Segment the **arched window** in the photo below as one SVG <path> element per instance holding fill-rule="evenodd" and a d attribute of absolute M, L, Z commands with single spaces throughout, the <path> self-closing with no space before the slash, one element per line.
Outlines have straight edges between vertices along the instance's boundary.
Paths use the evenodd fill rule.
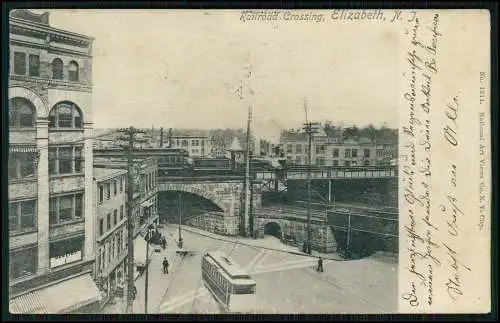
<path fill-rule="evenodd" d="M 73 103 L 68 101 L 64 101 L 57 104 L 53 107 L 49 114 L 49 128 L 83 128 L 83 120 L 81 111 L 78 106 Z"/>
<path fill-rule="evenodd" d="M 29 128 L 35 126 L 35 116 L 36 118 L 35 108 L 31 102 L 23 98 L 14 98 L 9 101 L 9 127 L 14 128 Z"/>
<path fill-rule="evenodd" d="M 55 58 L 52 63 L 52 74 L 53 74 L 52 78 L 55 79 L 63 79 L 63 63 L 61 59 L 57 58 Z"/>
<path fill-rule="evenodd" d="M 78 82 L 79 80 L 79 69 L 78 65 L 75 61 L 71 61 L 69 65 L 69 80 L 73 82 Z"/>

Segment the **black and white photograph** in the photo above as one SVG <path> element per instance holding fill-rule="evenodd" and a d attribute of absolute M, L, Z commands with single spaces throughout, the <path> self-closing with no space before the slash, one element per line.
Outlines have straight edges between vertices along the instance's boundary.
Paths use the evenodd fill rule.
<path fill-rule="evenodd" d="M 489 310 L 489 256 L 470 251 L 471 236 L 477 244 L 489 241 L 489 205 L 478 206 L 482 197 L 489 201 L 489 166 L 465 158 L 466 150 L 476 158 L 480 139 L 489 150 L 489 138 L 480 138 L 478 127 L 489 128 L 489 102 L 484 107 L 467 93 L 489 92 L 489 57 L 479 50 L 467 59 L 457 53 L 460 69 L 445 59 L 459 37 L 449 32 L 469 18 L 472 27 L 463 27 L 463 39 L 489 40 L 489 34 L 473 38 L 474 32 L 483 34 L 485 15 L 452 15 L 405 10 L 205 10 L 17 9 L 9 11 L 8 146 L 8 307 L 11 314 L 387 314 L 402 312 L 460 311 L 461 303 L 482 297 L 473 311 Z M 455 86 L 465 63 L 476 74 L 460 81 L 467 86 Z M 475 233 L 476 221 L 481 214 L 483 226 Z M 466 172 L 464 163 L 483 168 Z M 447 182 L 450 175 L 453 190 L 436 183 Z M 483 110 L 483 123 L 471 121 L 479 115 Z"/>

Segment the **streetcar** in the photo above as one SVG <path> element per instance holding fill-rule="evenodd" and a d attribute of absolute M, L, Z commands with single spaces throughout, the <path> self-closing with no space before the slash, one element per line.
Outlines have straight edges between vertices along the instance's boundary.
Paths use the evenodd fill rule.
<path fill-rule="evenodd" d="M 202 278 L 205 286 L 210 292 L 221 306 L 223 311 L 227 313 L 250 313 L 254 310 L 256 302 L 256 282 L 252 279 L 248 273 L 232 260 L 222 251 L 209 251 L 202 258 Z"/>

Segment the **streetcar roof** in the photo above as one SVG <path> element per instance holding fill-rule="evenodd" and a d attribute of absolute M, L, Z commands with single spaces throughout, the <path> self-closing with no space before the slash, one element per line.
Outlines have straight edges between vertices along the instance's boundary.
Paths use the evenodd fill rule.
<path fill-rule="evenodd" d="M 216 250 L 218 251 L 211 251 L 207 253 L 217 264 L 233 278 L 238 279 L 237 275 L 238 276 L 243 276 L 245 278 L 249 278 L 248 273 L 222 251 Z"/>

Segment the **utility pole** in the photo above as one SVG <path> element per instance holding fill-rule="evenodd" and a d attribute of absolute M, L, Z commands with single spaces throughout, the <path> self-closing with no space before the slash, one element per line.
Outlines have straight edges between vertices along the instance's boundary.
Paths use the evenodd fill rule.
<path fill-rule="evenodd" d="M 142 133 L 145 132 L 131 127 L 127 129 L 120 129 L 120 132 L 126 133 L 124 138 L 118 138 L 129 142 L 124 147 L 127 153 L 127 195 L 127 212 L 128 244 L 128 274 L 127 281 L 128 279 L 127 290 L 127 308 L 126 312 L 131 315 L 132 311 L 132 307 L 135 296 L 134 293 L 134 251 L 133 247 L 134 235 L 134 226 L 133 211 L 134 205 L 133 201 L 134 183 L 134 143 L 142 141 L 135 138 L 135 134 Z"/>
<path fill-rule="evenodd" d="M 306 121 L 304 125 L 304 129 L 308 136 L 308 145 L 307 152 L 308 156 L 307 165 L 307 173 L 308 195 L 307 222 L 307 230 L 306 249 L 306 253 L 311 254 L 312 252 L 311 215 L 311 157 L 312 135 L 317 132 L 318 123 L 312 123 L 308 121 L 307 112 L 307 102 L 304 98 L 304 106 Z"/>
<path fill-rule="evenodd" d="M 244 197 L 245 198 L 244 205 L 245 205 L 244 212 L 244 216 L 241 222 L 240 233 L 243 236 L 248 236 L 248 233 L 253 234 L 252 229 L 253 225 L 253 221 L 251 213 L 251 192 L 250 169 L 251 133 L 252 111 L 252 100 L 249 100 L 248 105 L 248 116 L 247 123 L 246 144 L 245 164 Z M 247 84 L 248 96 L 253 96 L 253 91 L 251 87 L 252 67 L 248 65 L 246 77 L 247 79 Z M 243 86 L 243 82 L 241 82 L 240 86 L 237 91 L 240 99 L 244 100 L 245 96 L 245 92 Z M 247 223 L 250 232 L 247 232 Z"/>
<path fill-rule="evenodd" d="M 148 298 L 149 272 L 149 268 L 148 264 L 149 262 L 149 246 L 152 233 L 152 230 L 148 228 L 147 232 L 146 249 L 146 259 L 145 278 L 145 298 L 144 300 L 145 314 L 148 314 Z"/>
<path fill-rule="evenodd" d="M 182 232 L 181 228 L 182 214 L 182 197 L 181 192 L 179 192 L 178 197 L 179 216 L 179 222 L 178 233 L 179 237 L 178 240 L 178 244 L 179 248 L 182 248 Z"/>

